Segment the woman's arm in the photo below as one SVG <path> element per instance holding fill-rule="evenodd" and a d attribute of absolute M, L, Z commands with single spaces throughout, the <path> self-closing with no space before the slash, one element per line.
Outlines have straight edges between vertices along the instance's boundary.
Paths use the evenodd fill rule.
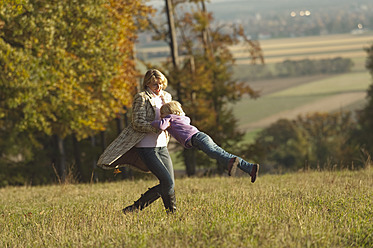
<path fill-rule="evenodd" d="M 151 103 L 147 103 L 147 99 L 140 94 L 136 94 L 134 98 L 132 113 L 132 123 L 133 129 L 139 132 L 146 132 L 144 133 L 153 132 L 157 134 L 158 130 L 152 126 L 151 125 L 149 121 L 147 121 L 147 114 L 146 104 L 150 104 Z"/>

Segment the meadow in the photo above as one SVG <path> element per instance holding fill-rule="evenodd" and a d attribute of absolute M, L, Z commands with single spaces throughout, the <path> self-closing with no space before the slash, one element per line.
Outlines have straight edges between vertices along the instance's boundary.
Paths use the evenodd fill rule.
<path fill-rule="evenodd" d="M 0 247 L 373 247 L 373 170 L 368 163 L 365 169 L 353 171 L 340 170 L 316 171 L 300 171 L 296 173 L 279 175 L 261 175 L 253 185 L 248 177 L 238 177 L 176 178 L 176 186 L 178 211 L 174 214 L 166 214 L 160 199 L 143 211 L 124 216 L 120 210 L 134 201 L 148 188 L 158 183 L 154 177 L 140 180 L 90 184 L 61 184 L 46 186 L 0 188 Z M 346 96 L 363 93 L 371 82 L 371 77 L 364 67 L 364 52 L 359 53 L 357 43 L 363 40 L 353 41 L 349 37 L 336 36 L 323 39 L 330 48 L 335 41 L 339 44 L 329 55 L 334 56 L 347 48 L 350 52 L 344 53 L 354 59 L 355 65 L 352 72 L 340 75 L 330 75 L 289 79 L 278 79 L 249 83 L 264 93 L 256 100 L 244 98 L 234 106 L 235 114 L 239 121 L 240 128 L 247 131 L 246 141 L 254 138 L 256 132 L 277 119 L 291 117 L 298 113 L 294 110 L 306 106 L 313 111 L 326 110 L 315 103 L 322 103 L 329 107 L 327 100 L 342 96 L 345 101 L 333 103 L 336 107 L 327 111 L 337 111 L 343 109 L 356 109 L 364 104 L 364 97 L 346 103 Z M 306 52 L 306 46 L 318 47 L 317 38 L 308 38 L 303 41 L 299 40 L 293 51 L 289 52 L 284 44 L 290 44 L 289 40 L 271 41 L 274 45 L 267 43 L 267 54 L 275 61 L 285 58 L 287 53 L 300 58 L 312 54 L 319 57 L 328 56 L 324 50 L 317 54 L 313 48 Z M 245 66 L 243 59 L 237 66 Z"/>
<path fill-rule="evenodd" d="M 310 59 L 321 59 L 338 57 L 351 58 L 366 57 L 366 54 L 363 48 L 368 47 L 373 40 L 373 33 L 367 33 L 362 35 L 343 34 L 339 34 L 319 36 L 286 38 L 262 40 L 260 42 L 266 64 L 281 62 L 287 59 L 294 60 L 298 60 L 307 58 Z M 230 47 L 230 49 L 234 56 L 237 60 L 237 64 L 251 64 L 250 55 L 245 44 L 241 44 Z"/>
<path fill-rule="evenodd" d="M 262 128 L 269 125 L 279 119 L 284 118 L 292 119 L 301 114 L 305 114 L 304 108 L 311 112 L 329 112 L 333 111 L 350 110 L 349 105 L 359 103 L 358 107 L 362 107 L 365 101 L 366 92 L 371 81 L 371 77 L 368 72 L 352 72 L 344 74 L 328 76 L 324 78 L 294 85 L 291 87 L 278 88 L 275 92 L 269 94 L 265 94 L 256 100 L 246 97 L 234 105 L 231 106 L 241 129 L 249 132 L 258 128 Z M 272 80 L 271 84 L 264 85 L 266 87 L 271 87 L 279 82 L 277 80 Z M 254 88 L 258 90 L 262 90 L 258 82 Z M 258 123 L 257 122 L 265 119 L 265 121 Z M 336 101 L 332 102 L 333 98 Z"/>
<path fill-rule="evenodd" d="M 262 175 L 253 185 L 248 177 L 236 177 L 182 178 L 176 180 L 177 203 L 178 209 L 175 214 L 166 214 L 160 199 L 141 212 L 123 215 L 121 209 L 135 200 L 148 188 L 158 183 L 155 179 L 92 184 L 69 184 L 33 187 L 9 187 L 0 189 L 0 247 L 7 247 L 373 247 L 373 170 L 367 165 L 365 169 L 357 171 L 309 171 L 280 175 Z"/>

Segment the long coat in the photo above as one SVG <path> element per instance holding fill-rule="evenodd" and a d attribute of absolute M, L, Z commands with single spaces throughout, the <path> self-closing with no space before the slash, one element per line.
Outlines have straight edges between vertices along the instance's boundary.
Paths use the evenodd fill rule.
<path fill-rule="evenodd" d="M 130 125 L 122 131 L 116 139 L 108 146 L 100 157 L 96 165 L 104 169 L 112 169 L 126 165 L 130 165 L 144 172 L 149 172 L 149 170 L 140 158 L 135 148 L 136 144 L 143 139 L 148 132 L 159 133 L 160 131 L 153 127 L 151 123 L 155 118 L 155 99 L 152 93 L 146 90 L 135 95 L 134 97 L 132 113 L 132 120 Z M 166 104 L 172 100 L 172 95 L 165 91 L 161 91 L 161 96 Z M 169 140 L 169 135 L 167 135 L 167 136 Z"/>

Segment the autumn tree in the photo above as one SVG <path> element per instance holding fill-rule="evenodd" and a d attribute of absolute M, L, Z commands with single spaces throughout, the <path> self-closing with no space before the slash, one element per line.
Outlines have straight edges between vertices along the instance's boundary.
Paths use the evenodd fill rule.
<path fill-rule="evenodd" d="M 123 106 L 129 105 L 137 83 L 135 65 L 133 61 L 133 47 L 136 40 L 136 25 L 142 22 L 143 17 L 150 9 L 140 1 L 118 0 L 91 0 L 80 2 L 71 0 L 63 1 L 47 1 L 43 0 L 27 1 L 2 1 L 0 11 L 0 120 L 3 132 L 11 132 L 16 135 L 23 133 L 33 134 L 38 132 L 57 137 L 61 156 L 64 156 L 63 138 L 74 134 L 78 140 L 104 130 L 110 120 L 123 111 Z M 62 159 L 60 165 L 61 178 L 65 177 L 66 168 Z"/>
<path fill-rule="evenodd" d="M 245 37 L 243 30 L 238 27 L 231 27 L 213 26 L 213 15 L 206 10 L 205 1 L 200 0 L 196 1 L 174 1 L 175 25 L 177 29 L 179 53 L 183 55 L 176 71 L 172 61 L 167 62 L 162 66 L 167 73 L 171 87 L 177 92 L 176 97 L 183 105 L 187 113 L 191 118 L 193 123 L 201 130 L 209 133 L 218 144 L 229 149 L 233 150 L 235 143 L 242 138 L 242 134 L 237 128 L 237 122 L 228 105 L 237 101 L 246 93 L 255 98 L 257 94 L 248 85 L 233 78 L 232 66 L 234 65 L 234 59 L 228 47 L 239 42 L 238 37 Z M 262 58 L 259 43 L 245 39 L 248 47 L 252 53 L 252 58 Z M 156 39 L 165 39 L 172 44 L 165 32 L 169 29 L 154 25 Z M 193 160 L 185 157 L 188 175 L 192 175 L 194 170 L 188 162 Z M 218 165 L 218 172 L 222 172 L 224 168 Z M 199 163 L 207 164 L 200 158 Z"/>

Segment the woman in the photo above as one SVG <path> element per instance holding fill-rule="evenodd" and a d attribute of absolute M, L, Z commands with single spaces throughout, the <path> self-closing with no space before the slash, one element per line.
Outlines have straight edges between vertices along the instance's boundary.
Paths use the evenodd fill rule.
<path fill-rule="evenodd" d="M 168 212 L 172 212 L 176 211 L 176 201 L 174 187 L 174 178 L 173 165 L 167 147 L 169 136 L 167 132 L 158 130 L 150 125 L 152 121 L 160 119 L 160 109 L 163 104 L 172 101 L 171 95 L 164 90 L 167 86 L 167 78 L 159 71 L 155 69 L 151 69 L 146 72 L 143 82 L 143 91 L 135 95 L 132 110 L 132 122 L 105 150 L 98 160 L 98 166 L 105 169 L 113 169 L 128 164 L 133 166 L 143 171 L 151 171 L 159 180 L 159 184 L 149 189 L 132 205 L 127 207 L 122 210 L 124 214 L 135 211 L 141 210 L 156 200 L 161 197 L 165 207 Z"/>

